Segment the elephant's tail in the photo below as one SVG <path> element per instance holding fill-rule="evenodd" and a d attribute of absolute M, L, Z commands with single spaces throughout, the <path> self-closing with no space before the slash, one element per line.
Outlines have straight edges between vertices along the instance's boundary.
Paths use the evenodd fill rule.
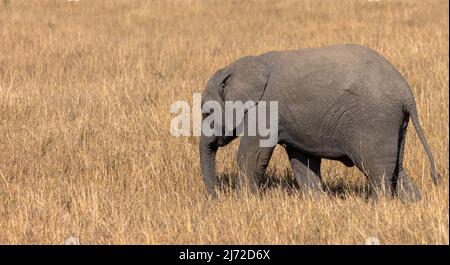
<path fill-rule="evenodd" d="M 407 112 L 411 118 L 413 124 L 419 138 L 424 148 L 430 162 L 431 170 L 431 177 L 434 184 L 438 184 L 440 181 L 441 177 L 437 174 L 436 169 L 435 162 L 429 146 L 426 139 L 422 128 L 420 124 L 416 107 L 414 102 L 411 104 L 407 104 L 405 107 Z"/>

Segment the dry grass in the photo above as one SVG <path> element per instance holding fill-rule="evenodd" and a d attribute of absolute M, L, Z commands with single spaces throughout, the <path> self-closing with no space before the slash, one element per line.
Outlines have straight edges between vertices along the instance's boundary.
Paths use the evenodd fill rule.
<path fill-rule="evenodd" d="M 321 244 L 362 244 L 368 236 L 377 236 L 383 244 L 449 244 L 449 170 L 448 17 L 449 7 L 447 1 L 251 1 L 112 1 L 102 0 L 73 2 L 12 0 L 0 2 L 0 243 L 41 243 L 60 244 L 70 235 L 77 235 L 82 243 L 131 244 L 216 243 Z M 181 99 L 190 101 L 193 92 L 202 90 L 207 79 L 214 71 L 240 56 L 273 50 L 313 47 L 340 43 L 360 43 L 376 49 L 387 57 L 404 74 L 414 90 L 422 124 L 436 159 L 438 170 L 444 177 L 444 184 L 436 187 L 431 184 L 427 159 L 414 130 L 409 129 L 404 165 L 425 194 L 423 200 L 415 204 L 404 204 L 396 200 L 382 201 L 374 206 L 363 201 L 365 180 L 359 171 L 328 160 L 323 167 L 324 178 L 332 193 L 318 198 L 304 198 L 283 188 L 292 175 L 283 150 L 278 148 L 270 164 L 270 180 L 284 180 L 261 196 L 224 194 L 216 201 L 207 201 L 199 168 L 198 137 L 174 138 L 169 133 L 170 120 L 174 115 L 169 112 L 171 102 Z M 236 143 L 219 151 L 218 170 L 224 175 L 236 174 L 235 152 Z"/>

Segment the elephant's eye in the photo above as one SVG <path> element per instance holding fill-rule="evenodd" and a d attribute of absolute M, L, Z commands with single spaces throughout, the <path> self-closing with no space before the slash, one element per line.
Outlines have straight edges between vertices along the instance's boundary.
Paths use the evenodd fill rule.
<path fill-rule="evenodd" d="M 219 92 L 222 97 L 225 97 L 226 91 L 226 87 L 228 85 L 224 82 L 220 84 Z"/>
<path fill-rule="evenodd" d="M 227 82 L 231 75 L 227 75 L 223 80 L 220 85 L 221 92 L 223 92 L 223 91 L 226 87 L 227 86 Z"/>
<path fill-rule="evenodd" d="M 231 74 L 228 74 L 222 81 L 219 86 L 219 92 L 222 97 L 225 98 L 226 94 L 226 88 L 228 84 L 228 79 L 230 78 Z"/>

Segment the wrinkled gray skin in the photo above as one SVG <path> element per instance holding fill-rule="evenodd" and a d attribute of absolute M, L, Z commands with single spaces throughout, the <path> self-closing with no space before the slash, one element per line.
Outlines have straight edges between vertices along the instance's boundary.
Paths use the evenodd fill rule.
<path fill-rule="evenodd" d="M 415 201 L 420 199 L 420 193 L 416 185 L 404 170 L 402 165 L 406 131 L 409 119 L 411 119 L 431 163 L 431 175 L 434 182 L 438 181 L 439 177 L 436 173 L 434 160 L 419 122 L 413 95 L 407 82 L 391 63 L 375 51 L 359 45 L 341 45 L 318 48 L 286 51 L 273 51 L 257 56 L 246 56 L 217 71 L 209 80 L 202 95 L 202 105 L 209 100 L 215 100 L 219 102 L 241 100 L 266 101 L 277 100 L 279 107 L 279 144 L 285 147 L 296 178 L 301 190 L 309 192 L 323 191 L 323 185 L 320 173 L 320 164 L 322 158 L 340 161 L 348 167 L 357 166 L 367 177 L 370 183 L 372 199 L 397 195 L 404 200 Z M 242 136 L 238 150 L 237 160 L 246 184 L 253 191 L 258 191 L 260 179 L 270 160 L 274 147 L 259 147 L 260 136 Z M 202 135 L 200 139 L 200 151 L 201 167 L 208 194 L 214 197 L 216 193 L 217 178 L 215 168 L 215 158 L 218 147 L 225 146 L 237 137 L 209 137 Z"/>

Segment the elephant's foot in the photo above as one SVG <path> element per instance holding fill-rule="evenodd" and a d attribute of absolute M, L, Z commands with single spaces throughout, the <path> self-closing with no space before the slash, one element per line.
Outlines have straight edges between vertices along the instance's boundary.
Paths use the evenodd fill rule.
<path fill-rule="evenodd" d="M 299 188 L 300 193 L 303 195 L 316 195 L 324 192 L 324 190 L 322 182 L 318 176 L 314 175 L 306 175 L 306 176 L 296 173 L 295 175 Z"/>
<path fill-rule="evenodd" d="M 406 172 L 402 170 L 399 174 L 398 176 L 396 188 L 396 195 L 401 201 L 406 202 L 415 202 L 420 201 L 421 197 L 421 194 L 419 189 L 413 180 L 408 176 Z"/>
<path fill-rule="evenodd" d="M 378 201 L 383 199 L 386 200 L 392 199 L 393 195 L 393 192 L 392 177 L 387 177 L 384 173 L 383 175 L 379 175 L 371 177 L 372 176 L 368 176 L 370 183 L 370 199 L 372 204 L 374 204 Z M 386 174 L 390 176 L 392 174 Z"/>
<path fill-rule="evenodd" d="M 238 184 L 238 190 L 242 192 L 243 191 L 247 193 L 248 194 L 255 194 L 260 192 L 261 190 L 261 177 L 254 173 L 247 173 L 243 171 L 241 171 Z"/>

